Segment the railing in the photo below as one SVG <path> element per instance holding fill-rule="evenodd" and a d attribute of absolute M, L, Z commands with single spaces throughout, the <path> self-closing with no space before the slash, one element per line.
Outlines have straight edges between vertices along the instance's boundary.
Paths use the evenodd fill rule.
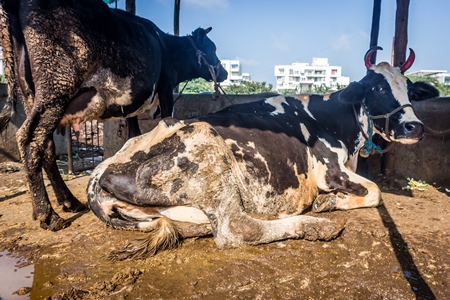
<path fill-rule="evenodd" d="M 104 159 L 103 136 L 103 123 L 96 121 L 90 121 L 79 125 L 81 129 L 77 132 L 73 131 L 70 126 L 66 127 L 66 132 L 70 132 L 70 137 L 72 138 L 67 139 L 68 173 L 72 174 L 75 172 L 80 172 L 93 169 Z"/>

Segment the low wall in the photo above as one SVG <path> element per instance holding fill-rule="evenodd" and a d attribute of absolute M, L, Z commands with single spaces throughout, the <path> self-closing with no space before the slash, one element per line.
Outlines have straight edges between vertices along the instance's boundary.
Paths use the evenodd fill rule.
<path fill-rule="evenodd" d="M 417 102 L 413 101 L 413 106 L 419 118 L 425 124 L 425 136 L 421 141 L 413 145 L 409 145 L 395 144 L 394 170 L 396 174 L 420 180 L 424 180 L 429 183 L 450 188 L 450 132 L 445 134 L 433 133 L 433 131 L 450 131 L 450 101 L 450 97 L 442 97 L 440 98 Z"/>
<path fill-rule="evenodd" d="M 20 157 L 17 144 L 15 135 L 17 131 L 25 120 L 26 117 L 23 106 L 21 101 L 16 101 L 16 112 L 13 120 L 9 123 L 8 127 L 4 132 L 0 134 L 0 162 L 16 161 L 20 161 Z M 54 133 L 55 148 L 57 155 L 63 154 L 67 154 L 67 136 L 69 135 L 64 136 Z M 7 94 L 7 88 L 5 84 L 0 84 L 0 111 L 1 111 L 6 102 Z"/>

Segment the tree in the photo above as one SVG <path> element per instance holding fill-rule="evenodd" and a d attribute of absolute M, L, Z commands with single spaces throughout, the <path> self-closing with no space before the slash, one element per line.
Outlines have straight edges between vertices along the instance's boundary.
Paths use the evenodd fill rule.
<path fill-rule="evenodd" d="M 214 90 L 212 83 L 205 80 L 205 79 L 201 78 L 197 78 L 190 81 L 189 81 L 186 86 L 186 82 L 183 82 L 179 84 L 180 91 L 182 89 L 183 89 L 182 93 L 185 94 L 196 94 L 204 92 L 213 92 Z"/>
<path fill-rule="evenodd" d="M 224 89 L 227 93 L 232 94 L 254 94 L 268 92 L 273 92 L 272 87 L 273 89 L 273 84 L 268 84 L 268 86 L 266 86 L 266 82 L 244 81 L 243 81 L 238 85 L 234 84 Z"/>
<path fill-rule="evenodd" d="M 407 75 L 407 76 L 412 82 L 421 81 L 426 82 L 432 85 L 438 89 L 440 94 L 440 96 L 450 96 L 450 85 L 446 85 L 439 82 L 436 78 L 425 76 L 415 76 Z"/>

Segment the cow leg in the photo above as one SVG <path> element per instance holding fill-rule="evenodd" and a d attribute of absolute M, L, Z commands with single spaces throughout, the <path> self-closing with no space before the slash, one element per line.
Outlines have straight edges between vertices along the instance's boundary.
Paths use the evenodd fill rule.
<path fill-rule="evenodd" d="M 320 194 L 313 202 L 312 209 L 315 212 L 329 211 L 338 209 L 341 210 L 345 210 L 366 207 L 374 207 L 380 204 L 381 198 L 381 192 L 376 184 L 369 180 L 341 166 L 339 173 L 332 174 L 333 182 L 332 189 L 326 190 L 327 193 Z"/>
<path fill-rule="evenodd" d="M 128 139 L 141 135 L 141 133 L 138 122 L 138 118 L 139 117 L 135 116 L 126 119 L 128 124 Z"/>
<path fill-rule="evenodd" d="M 53 131 L 59 121 L 58 116 L 63 114 L 63 108 L 54 107 L 53 110 L 47 110 L 34 107 L 16 134 L 19 150 L 24 166 L 25 171 L 27 175 L 28 186 L 32 200 L 33 210 L 33 218 L 40 221 L 40 226 L 44 229 L 55 231 L 68 227 L 69 223 L 60 217 L 52 208 L 45 187 L 43 178 L 42 169 L 44 163 L 45 147 L 48 142 L 48 137 Z"/>
<path fill-rule="evenodd" d="M 313 241 L 318 240 L 328 241 L 338 236 L 344 227 L 344 222 L 337 222 L 327 219 L 301 215 L 275 220 L 262 220 L 251 217 L 243 211 L 241 199 L 238 191 L 232 193 L 227 189 L 227 193 L 221 194 L 217 206 L 204 208 L 205 213 L 210 219 L 213 230 L 215 243 L 220 248 L 232 248 L 244 245 L 255 245 L 288 239 L 304 239 Z"/>
<path fill-rule="evenodd" d="M 45 149 L 45 153 L 43 162 L 43 166 L 48 178 L 50 181 L 56 197 L 59 204 L 63 206 L 63 210 L 69 212 L 78 212 L 86 209 L 86 206 L 79 201 L 70 191 L 62 178 L 57 165 L 56 162 L 55 145 L 53 140 L 53 136 L 52 134 L 47 137 L 47 144 Z"/>

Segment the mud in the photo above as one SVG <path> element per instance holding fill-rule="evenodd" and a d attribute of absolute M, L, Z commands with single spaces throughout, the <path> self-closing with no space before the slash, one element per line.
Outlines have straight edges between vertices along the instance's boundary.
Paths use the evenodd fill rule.
<path fill-rule="evenodd" d="M 176 250 L 158 253 L 155 257 L 133 262 L 113 262 L 106 259 L 111 250 L 123 246 L 128 240 L 146 236 L 142 233 L 112 230 L 99 221 L 91 212 L 72 214 L 64 213 L 56 204 L 55 196 L 50 192 L 52 204 L 60 215 L 71 220 L 72 226 L 56 233 L 42 230 L 37 222 L 32 220 L 30 198 L 26 190 L 24 174 L 20 164 L 0 165 L 0 251 L 6 250 L 26 257 L 35 268 L 33 281 L 29 295 L 31 299 L 263 299 L 448 299 L 450 295 L 450 196 L 443 187 L 426 186 L 422 189 L 402 190 L 407 184 L 406 179 L 392 180 L 377 178 L 383 191 L 383 205 L 377 208 L 333 212 L 319 214 L 329 218 L 347 220 L 346 228 L 338 238 L 329 242 L 312 242 L 301 240 L 289 240 L 258 246 L 227 250 L 219 250 L 215 246 L 212 238 L 188 239 Z M 68 177 L 67 185 L 79 199 L 86 202 L 86 187 L 89 176 Z M 0 295 L 1 299 L 8 299 L 8 295 Z"/>

